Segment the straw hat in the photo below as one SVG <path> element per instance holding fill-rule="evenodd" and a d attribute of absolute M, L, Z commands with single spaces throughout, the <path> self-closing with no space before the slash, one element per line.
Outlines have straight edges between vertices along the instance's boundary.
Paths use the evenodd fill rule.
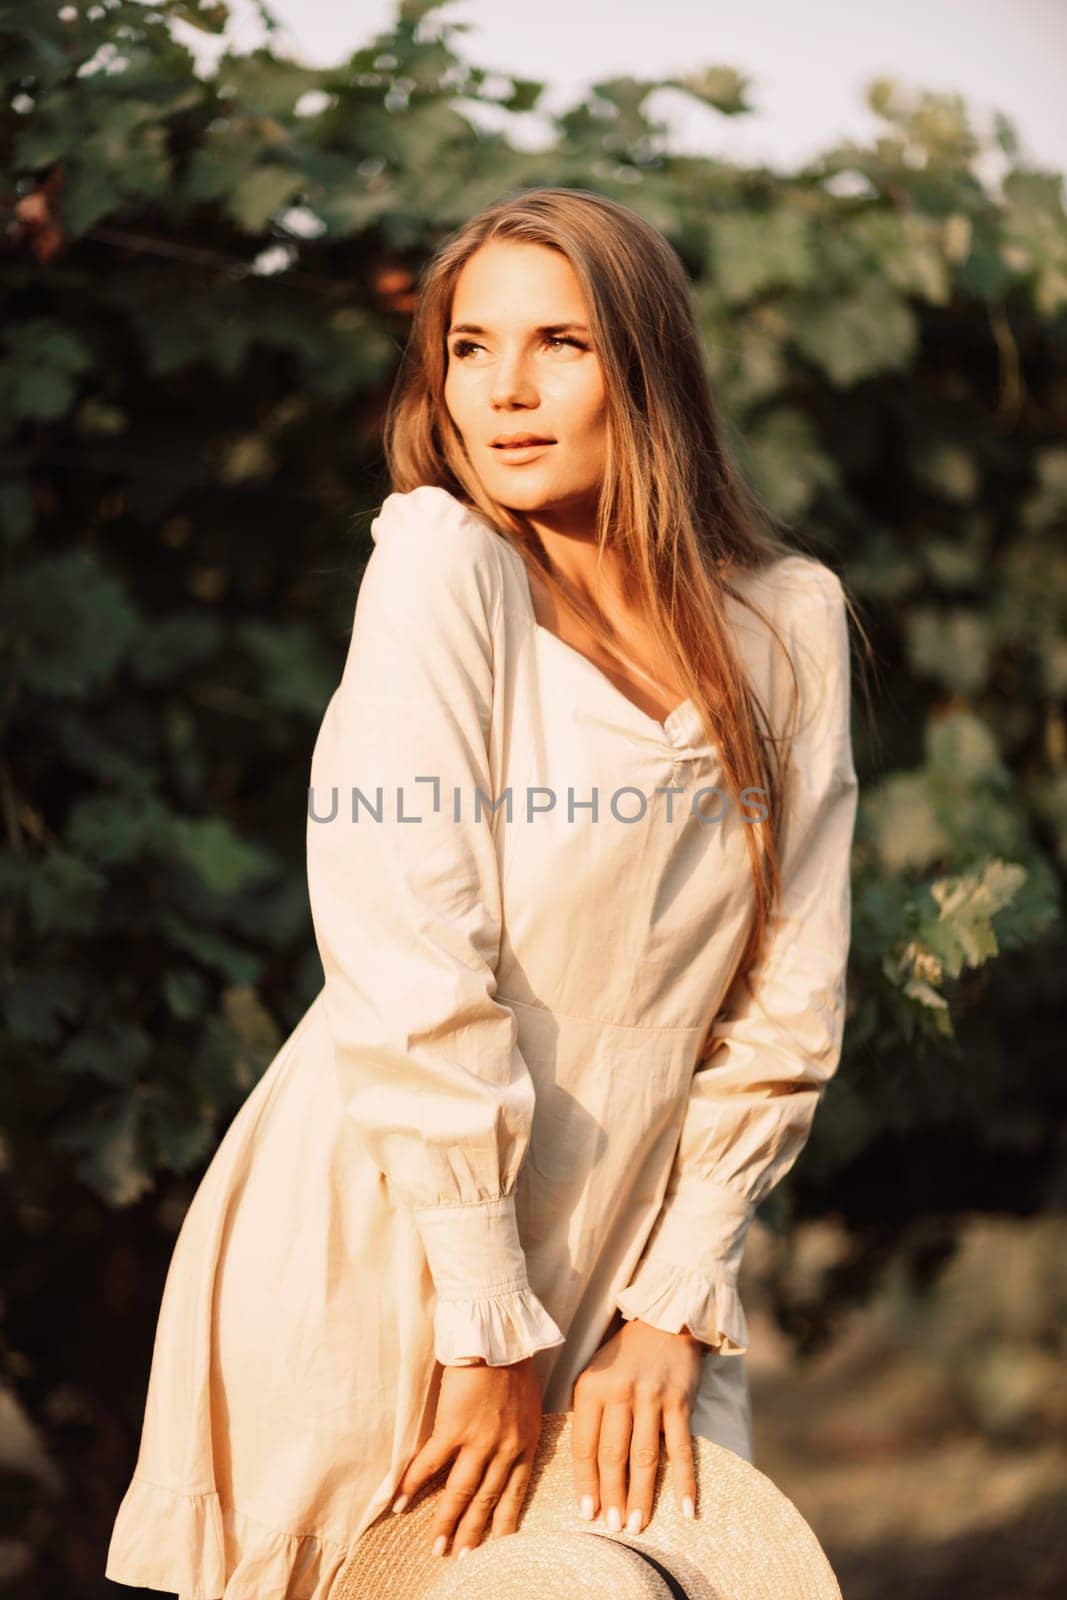
<path fill-rule="evenodd" d="M 539 1600 L 573 1593 L 585 1600 L 841 1600 L 841 1593 L 829 1563 L 808 1523 L 774 1483 L 744 1458 L 699 1436 L 692 1438 L 697 1482 L 697 1516 L 685 1522 L 664 1479 L 669 1467 L 661 1456 L 652 1517 L 642 1534 L 609 1533 L 603 1523 L 585 1524 L 578 1519 L 572 1485 L 569 1414 L 546 1414 L 518 1531 L 504 1538 L 486 1538 L 462 1561 L 432 1555 L 431 1525 L 447 1474 L 442 1473 L 399 1515 L 387 1510 L 356 1542 L 331 1589 L 331 1600 Z"/>

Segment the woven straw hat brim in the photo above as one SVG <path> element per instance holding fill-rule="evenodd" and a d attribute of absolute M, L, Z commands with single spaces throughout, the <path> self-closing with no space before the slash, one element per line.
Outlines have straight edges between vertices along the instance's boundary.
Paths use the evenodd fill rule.
<path fill-rule="evenodd" d="M 577 1516 L 571 1466 L 570 1413 L 546 1414 L 517 1534 L 501 1539 L 486 1539 L 462 1561 L 432 1555 L 432 1524 L 447 1475 L 447 1468 L 398 1515 L 386 1510 L 359 1538 L 338 1574 L 330 1600 L 453 1600 L 532 1600 L 559 1595 L 570 1573 L 570 1537 L 565 1557 L 559 1534 L 589 1540 L 589 1558 L 581 1579 L 582 1600 L 615 1600 L 621 1591 L 615 1573 L 605 1582 L 603 1548 L 611 1539 L 621 1550 L 645 1552 L 672 1574 L 690 1600 L 843 1600 L 836 1579 L 812 1528 L 774 1482 L 738 1454 L 698 1436 L 692 1437 L 697 1486 L 697 1518 L 684 1520 L 676 1504 L 665 1456 L 661 1456 L 651 1520 L 642 1534 L 609 1534 L 602 1520 L 586 1525 Z M 554 1538 L 560 1555 L 555 1569 L 547 1546 Z M 443 1588 L 447 1576 L 457 1583 L 462 1572 L 461 1588 Z"/>
<path fill-rule="evenodd" d="M 613 1538 L 595 1538 L 586 1533 L 524 1534 L 486 1541 L 462 1560 L 437 1561 L 444 1570 L 426 1593 L 426 1600 L 468 1600 L 472 1596 L 494 1600 L 531 1600 L 532 1596 L 547 1595 L 559 1600 L 589 1596 L 615 1600 L 674 1600 L 667 1582 L 641 1555 Z"/>

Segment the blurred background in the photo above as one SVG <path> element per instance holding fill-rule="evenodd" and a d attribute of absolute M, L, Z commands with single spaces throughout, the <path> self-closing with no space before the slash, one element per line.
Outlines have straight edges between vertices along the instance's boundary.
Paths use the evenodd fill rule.
<path fill-rule="evenodd" d="M 573 184 L 623 200 L 667 234 L 690 274 L 717 398 L 740 463 L 776 517 L 845 578 L 876 649 L 869 704 L 857 686 L 853 734 L 860 789 L 846 1051 L 803 1158 L 754 1223 L 744 1267 L 758 1462 L 811 1520 L 850 1600 L 1050 1600 L 1067 1592 L 1067 1125 L 1064 886 L 1067 869 L 1067 140 L 1061 88 L 1067 9 L 1056 0 L 899 3 L 892 12 L 835 4 L 657 5 L 300 4 L 25 4 L 0 9 L 0 523 L 3 690 L 0 1152 L 0 1585 L 19 1597 L 129 1595 L 101 1576 L 112 1522 L 135 1460 L 156 1315 L 174 1236 L 228 1122 L 321 986 L 303 875 L 310 748 L 341 668 L 372 515 L 386 491 L 379 432 L 422 264 L 444 234 L 508 189 Z"/>

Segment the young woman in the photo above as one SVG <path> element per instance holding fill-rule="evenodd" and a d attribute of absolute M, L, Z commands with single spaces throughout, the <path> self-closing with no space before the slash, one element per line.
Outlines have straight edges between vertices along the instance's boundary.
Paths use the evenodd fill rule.
<path fill-rule="evenodd" d="M 683 268 L 667 241 L 633 212 L 588 192 L 539 189 L 504 199 L 450 237 L 427 269 L 386 432 L 393 491 L 375 520 L 344 672 L 314 745 L 307 838 L 309 895 L 326 984 L 229 1127 L 187 1213 L 164 1288 L 138 1462 L 114 1526 L 106 1576 L 198 1600 L 325 1599 L 347 1553 L 373 1519 L 447 1471 L 434 1548 L 455 1555 L 517 1526 L 543 1410 L 574 1410 L 575 1517 L 641 1528 L 662 1450 L 684 1513 L 693 1514 L 692 1432 L 752 1457 L 745 1318 L 736 1287 L 744 1239 L 756 1207 L 796 1160 L 841 1051 L 850 920 L 849 860 L 857 797 L 850 736 L 848 608 L 839 578 L 764 527 L 722 444 Z"/>

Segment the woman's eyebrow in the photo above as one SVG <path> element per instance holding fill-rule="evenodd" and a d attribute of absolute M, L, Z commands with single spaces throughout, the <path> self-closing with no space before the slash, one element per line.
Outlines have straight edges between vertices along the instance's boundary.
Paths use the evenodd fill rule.
<path fill-rule="evenodd" d="M 541 325 L 533 331 L 539 334 L 556 334 L 571 331 L 575 332 L 588 333 L 586 325 L 576 322 L 563 322 L 555 324 Z M 468 323 L 456 324 L 449 328 L 447 337 L 460 333 L 476 335 L 482 335 L 486 333 L 486 329 L 478 325 Z"/>

